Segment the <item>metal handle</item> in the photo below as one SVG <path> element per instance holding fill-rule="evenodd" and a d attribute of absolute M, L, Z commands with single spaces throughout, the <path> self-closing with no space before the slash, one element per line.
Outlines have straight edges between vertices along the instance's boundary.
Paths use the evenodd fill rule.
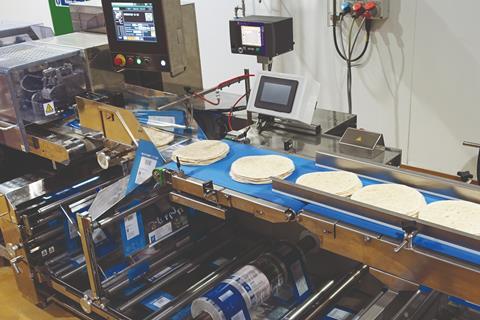
<path fill-rule="evenodd" d="M 403 248 L 407 247 L 409 249 L 413 248 L 413 244 L 412 242 L 414 237 L 417 235 L 418 231 L 414 231 L 405 235 L 404 239 L 400 244 L 400 245 L 395 248 L 394 247 L 394 252 L 396 253 L 400 252 Z"/>
<path fill-rule="evenodd" d="M 18 267 L 18 263 L 25 258 L 22 256 L 18 256 L 11 259 L 10 258 L 10 263 L 16 274 L 20 274 L 21 273 L 21 269 Z"/>

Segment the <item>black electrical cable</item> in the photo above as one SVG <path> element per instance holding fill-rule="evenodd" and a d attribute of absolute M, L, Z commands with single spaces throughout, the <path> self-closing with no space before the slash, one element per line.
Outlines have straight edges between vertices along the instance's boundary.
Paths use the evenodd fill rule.
<path fill-rule="evenodd" d="M 337 32 L 336 1 L 334 1 L 333 33 L 335 48 L 339 56 L 346 62 L 347 66 L 347 92 L 348 112 L 351 113 L 353 112 L 352 85 L 352 71 L 353 63 L 358 61 L 363 58 L 367 51 L 370 43 L 371 20 L 364 18 L 361 25 L 358 30 L 355 36 L 352 45 L 352 33 L 353 27 L 357 17 L 353 17 L 351 28 L 349 35 L 349 44 L 348 52 L 341 51 L 338 41 Z M 352 56 L 355 51 L 356 46 L 363 27 L 365 27 L 366 34 L 366 38 L 365 42 L 364 47 L 361 52 L 357 57 L 353 58 Z M 340 13 L 340 23 L 343 24 L 344 13 Z M 344 47 L 343 32 L 341 35 L 342 47 Z M 340 25 L 340 32 L 342 32 L 342 29 Z"/>

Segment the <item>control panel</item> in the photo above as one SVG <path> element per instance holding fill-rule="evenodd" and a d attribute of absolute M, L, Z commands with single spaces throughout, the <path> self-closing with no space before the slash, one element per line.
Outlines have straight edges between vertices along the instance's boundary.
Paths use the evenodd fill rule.
<path fill-rule="evenodd" d="M 133 69 L 147 71 L 171 72 L 172 77 L 184 72 L 187 66 L 185 45 L 183 31 L 183 19 L 180 0 L 138 0 L 134 2 L 130 2 L 123 0 L 102 0 L 102 4 L 113 65 L 116 70 Z"/>
<path fill-rule="evenodd" d="M 294 46 L 293 35 L 293 19 L 286 17 L 258 16 L 249 16 L 236 19 L 230 21 L 230 30 L 231 52 L 235 54 L 241 54 L 272 58 L 279 55 L 293 50 Z"/>
<path fill-rule="evenodd" d="M 163 60 L 161 57 L 153 57 L 149 55 L 132 54 L 124 53 L 116 53 L 112 54 L 113 64 L 116 69 L 122 69 L 126 68 L 131 69 L 146 70 L 144 71 L 155 70 L 163 70 L 168 71 L 168 62 L 165 57 Z"/>
<path fill-rule="evenodd" d="M 333 16 L 335 10 L 337 17 L 336 22 L 340 14 L 349 15 L 353 15 L 358 17 L 363 16 L 369 19 L 374 20 L 384 20 L 388 18 L 389 14 L 389 0 L 356 1 L 354 0 L 328 0 L 328 16 L 329 26 L 332 26 L 334 21 Z"/>

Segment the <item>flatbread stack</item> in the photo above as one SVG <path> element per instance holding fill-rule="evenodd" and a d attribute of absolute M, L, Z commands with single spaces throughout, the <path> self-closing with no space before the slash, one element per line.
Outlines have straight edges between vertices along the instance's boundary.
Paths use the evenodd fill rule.
<path fill-rule="evenodd" d="M 418 214 L 426 205 L 426 201 L 422 194 L 415 189 L 404 185 L 396 184 L 378 184 L 365 187 L 356 192 L 352 195 L 351 199 L 357 201 L 405 215 L 416 218 Z"/>
<path fill-rule="evenodd" d="M 230 175 L 233 180 L 243 183 L 252 184 L 267 184 L 272 183 L 272 178 L 284 179 L 291 175 L 294 172 L 295 168 L 293 161 L 286 157 L 275 155 L 267 155 L 263 156 L 248 156 L 237 159 L 231 166 Z"/>
<path fill-rule="evenodd" d="M 440 201 L 432 203 L 419 212 L 419 219 L 468 233 L 475 235 L 480 236 L 480 205 L 475 203 L 459 200 L 448 200 L 446 201 Z"/>
<path fill-rule="evenodd" d="M 178 157 L 182 165 L 203 166 L 211 164 L 216 162 L 226 157 L 229 153 L 230 149 L 229 145 L 223 142 L 215 140 L 201 140 L 203 141 L 198 141 L 186 146 L 178 148 L 172 154 L 172 160 L 176 162 Z"/>
<path fill-rule="evenodd" d="M 174 134 L 159 130 L 147 127 L 143 127 L 143 129 L 147 135 L 150 139 L 151 142 L 157 147 L 161 147 L 170 144 L 174 139 Z"/>
<path fill-rule="evenodd" d="M 363 185 L 361 181 L 356 174 L 344 171 L 329 171 L 327 172 L 319 172 L 309 173 L 301 176 L 297 179 L 296 183 L 303 186 L 344 197 L 350 196 L 355 192 L 361 189 Z"/>

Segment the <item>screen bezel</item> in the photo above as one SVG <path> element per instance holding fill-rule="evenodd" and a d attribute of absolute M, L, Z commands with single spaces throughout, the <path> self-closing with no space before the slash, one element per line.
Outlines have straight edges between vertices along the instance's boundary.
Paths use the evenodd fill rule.
<path fill-rule="evenodd" d="M 255 99 L 255 107 L 259 109 L 263 109 L 288 114 L 292 113 L 294 105 L 296 95 L 299 84 L 298 80 L 278 78 L 267 76 L 262 76 L 260 80 L 257 93 Z M 285 105 L 268 102 L 261 100 L 265 83 L 270 83 L 282 85 L 286 85 L 291 87 L 291 89 L 287 104 Z"/>
<path fill-rule="evenodd" d="M 102 0 L 103 7 L 109 43 L 110 48 L 112 52 L 119 52 L 132 53 L 141 52 L 145 54 L 156 54 L 167 55 L 168 51 L 167 44 L 167 39 L 165 31 L 165 25 L 163 8 L 160 1 L 156 0 Z M 157 40 L 157 42 L 127 41 L 119 41 L 117 38 L 117 33 L 115 27 L 115 19 L 114 19 L 112 2 L 123 3 L 128 3 L 132 2 L 137 3 L 145 3 L 152 4 Z"/>

